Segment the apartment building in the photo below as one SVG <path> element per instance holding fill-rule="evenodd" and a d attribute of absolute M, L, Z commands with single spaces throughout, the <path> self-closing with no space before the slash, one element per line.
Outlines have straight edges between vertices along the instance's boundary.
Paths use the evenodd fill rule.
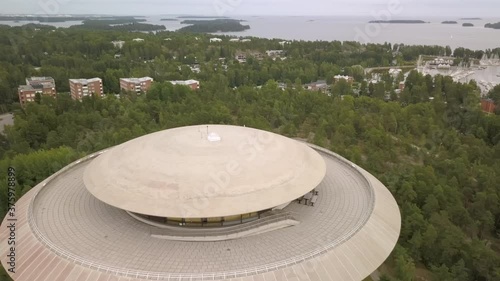
<path fill-rule="evenodd" d="M 199 81 L 195 80 L 177 80 L 175 81 L 169 81 L 174 85 L 182 85 L 189 86 L 192 90 L 196 90 L 199 89 L 200 85 Z"/>
<path fill-rule="evenodd" d="M 76 100 L 82 100 L 83 97 L 95 95 L 100 96 L 103 94 L 102 79 L 98 78 L 92 78 L 90 79 L 69 79 L 70 86 L 70 90 L 72 98 Z"/>
<path fill-rule="evenodd" d="M 153 82 L 153 78 L 149 77 L 143 77 L 141 78 L 120 78 L 120 89 L 127 92 L 135 92 L 138 94 L 142 92 L 147 93 Z"/>
<path fill-rule="evenodd" d="M 55 80 L 51 77 L 31 77 L 26 79 L 26 85 L 19 85 L 18 91 L 19 101 L 23 107 L 27 102 L 31 102 L 35 100 L 35 97 L 37 93 L 44 95 L 55 97 L 56 95 Z"/>

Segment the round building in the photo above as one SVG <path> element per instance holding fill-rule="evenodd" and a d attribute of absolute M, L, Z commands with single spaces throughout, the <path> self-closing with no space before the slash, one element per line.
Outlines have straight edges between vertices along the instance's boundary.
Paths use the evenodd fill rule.
<path fill-rule="evenodd" d="M 9 273 L 15 281 L 70 280 L 103 281 L 120 280 L 236 280 L 240 281 L 333 280 L 362 280 L 384 262 L 396 244 L 400 229 L 400 213 L 395 200 L 383 184 L 364 170 L 338 155 L 322 148 L 272 133 L 245 127 L 221 125 L 201 125 L 170 129 L 150 134 L 86 157 L 69 165 L 39 184 L 16 203 L 17 228 L 16 273 Z M 5 218 L 0 233 L 0 244 L 7 245 L 9 221 Z M 6 247 L 1 247 L 2 264 L 9 269 Z"/>

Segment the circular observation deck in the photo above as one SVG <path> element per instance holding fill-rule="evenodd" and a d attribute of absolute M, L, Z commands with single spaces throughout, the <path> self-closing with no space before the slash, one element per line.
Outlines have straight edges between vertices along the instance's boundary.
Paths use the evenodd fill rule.
<path fill-rule="evenodd" d="M 315 281 L 360 281 L 378 268 L 390 254 L 398 239 L 401 225 L 401 219 L 397 203 L 384 185 L 369 173 L 338 155 L 315 146 L 308 145 L 323 161 L 326 173 L 318 185 L 312 188 L 319 192 L 318 199 L 314 206 L 293 201 L 282 210 L 292 213 L 299 224 L 266 232 L 223 241 L 178 241 L 158 238 L 154 232 L 159 229 L 133 218 L 123 209 L 107 204 L 93 195 L 86 186 L 85 176 L 91 166 L 113 149 L 85 157 L 67 166 L 32 189 L 16 203 L 17 225 L 19 244 L 16 249 L 19 266 L 16 273 L 8 273 L 16 281 L 54 281 L 75 280 L 98 281 L 142 281 L 146 280 L 183 281 L 225 280 L 232 281 L 281 281 L 292 280 Z M 9 237 L 8 218 L 5 218 L 0 229 L 0 243 L 6 243 Z M 0 248 L 0 258 L 4 266 L 8 268 L 7 247 Z M 161 230 L 161 236 L 170 231 L 183 232 L 184 228 Z M 214 136 L 215 144 L 224 141 L 224 134 L 220 134 L 220 140 Z M 104 163 L 101 169 L 105 171 L 109 168 Z M 248 227 L 249 223 L 232 227 Z"/>

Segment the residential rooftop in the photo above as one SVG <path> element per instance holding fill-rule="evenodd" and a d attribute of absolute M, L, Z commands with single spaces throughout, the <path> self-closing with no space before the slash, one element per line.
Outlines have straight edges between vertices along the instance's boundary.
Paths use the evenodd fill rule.
<path fill-rule="evenodd" d="M 176 80 L 170 81 L 172 84 L 177 85 L 189 85 L 199 83 L 199 82 L 200 81 L 191 79 L 189 80 Z"/>
<path fill-rule="evenodd" d="M 53 82 L 55 80 L 51 77 L 30 77 L 25 79 L 27 80 L 25 81 L 32 82 L 38 82 L 49 81 Z"/>
<path fill-rule="evenodd" d="M 122 80 L 129 83 L 139 83 L 149 81 L 153 81 L 153 78 L 149 77 L 143 77 L 139 78 L 121 78 L 121 80 Z"/>
<path fill-rule="evenodd" d="M 69 79 L 70 82 L 75 83 L 86 84 L 96 82 L 102 82 L 102 79 L 98 78 L 91 78 L 89 79 Z"/>

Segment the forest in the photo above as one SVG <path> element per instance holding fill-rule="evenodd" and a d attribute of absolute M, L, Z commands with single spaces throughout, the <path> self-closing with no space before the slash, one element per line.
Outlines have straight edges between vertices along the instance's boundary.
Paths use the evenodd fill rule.
<path fill-rule="evenodd" d="M 16 167 L 18 198 L 51 174 L 80 157 L 148 133 L 175 127 L 198 124 L 232 124 L 253 127 L 307 140 L 344 156 L 375 175 L 387 186 L 397 200 L 402 217 L 402 229 L 397 247 L 381 269 L 381 280 L 500 281 L 500 112 L 489 116 L 480 111 L 480 89 L 473 80 L 468 84 L 455 83 L 450 77 L 422 75 L 416 71 L 394 77 L 381 72 L 379 81 L 373 84 L 374 74 L 366 74 L 364 68 L 412 64 L 421 55 L 445 55 L 450 52 L 458 59 L 479 58 L 484 54 L 499 53 L 499 50 L 474 51 L 461 48 L 453 50 L 444 46 L 415 46 L 345 42 L 313 42 L 295 41 L 282 46 L 279 41 L 255 38 L 250 42 L 234 44 L 222 35 L 223 41 L 212 45 L 207 35 L 166 32 L 151 34 L 109 31 L 0 26 L 0 102 L 2 111 L 14 113 L 15 123 L 0 134 L 0 171 L 6 171 L 9 166 Z M 17 102 L 16 88 L 29 76 L 52 76 L 56 81 L 58 98 L 43 96 L 23 108 Z M 71 100 L 67 79 L 80 77 L 102 77 L 106 94 L 103 98 L 91 97 L 78 101 Z M 148 94 L 120 92 L 118 78 L 150 76 L 156 80 Z M 248 58 L 246 64 L 239 63 L 234 58 L 237 52 L 263 52 L 275 49 L 286 49 L 287 60 Z M 306 90 L 301 85 L 324 78 L 331 87 L 329 94 Z M 202 85 L 197 91 L 167 82 L 179 79 L 198 79 Z M 0 186 L 0 218 L 5 216 L 6 185 Z M 356 82 L 334 81 L 333 75 L 352 75 Z M 500 86 L 488 93 L 498 104 L 500 100 Z M 113 47 L 112 40 L 127 41 L 122 49 Z M 200 65 L 200 73 L 191 72 L 190 65 Z M 406 87 L 399 94 L 395 91 L 402 80 Z M 6 173 L 0 172 L 0 182 L 7 182 Z M 10 280 L 3 271 L 0 280 Z M 132 42 L 140 35 L 144 42 Z"/>

